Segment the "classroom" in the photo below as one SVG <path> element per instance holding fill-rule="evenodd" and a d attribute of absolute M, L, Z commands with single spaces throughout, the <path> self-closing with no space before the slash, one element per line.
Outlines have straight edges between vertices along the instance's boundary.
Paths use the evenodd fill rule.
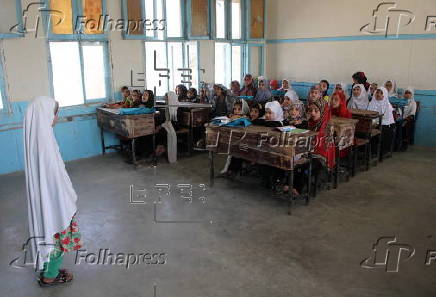
<path fill-rule="evenodd" d="M 0 296 L 115 297 L 171 296 L 330 297 L 436 297 L 436 215 L 436 5 L 435 0 L 360 1 L 318 0 L 0 0 L 0 249 Z"/>

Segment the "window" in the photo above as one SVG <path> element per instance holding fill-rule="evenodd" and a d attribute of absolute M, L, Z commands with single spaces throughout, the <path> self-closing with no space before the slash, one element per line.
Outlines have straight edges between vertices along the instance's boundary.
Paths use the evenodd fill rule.
<path fill-rule="evenodd" d="M 153 90 L 157 96 L 163 96 L 170 90 L 174 91 L 177 84 L 183 84 L 189 87 L 193 87 L 198 88 L 198 61 L 197 42 L 145 42 L 146 70 L 146 85 L 147 89 Z"/>
<path fill-rule="evenodd" d="M 242 25 L 241 18 L 241 0 L 232 0 L 231 5 L 232 29 L 231 27 L 232 37 L 232 39 L 241 39 L 241 23 Z"/>
<path fill-rule="evenodd" d="M 249 44 L 248 49 L 249 58 L 248 61 L 248 71 L 254 76 L 252 77 L 257 77 L 261 75 L 263 75 L 263 46 L 261 45 Z"/>
<path fill-rule="evenodd" d="M 230 45 L 230 43 L 219 43 L 218 41 L 215 45 L 215 82 L 227 86 L 229 86 L 232 80 L 236 80 L 240 81 L 242 76 L 242 70 L 241 66 L 242 62 L 242 45 Z"/>
<path fill-rule="evenodd" d="M 232 45 L 232 81 L 235 80 L 240 81 L 242 78 L 242 71 L 241 67 L 242 59 L 242 46 L 240 45 Z"/>
<path fill-rule="evenodd" d="M 105 43 L 99 42 L 50 42 L 50 52 L 52 72 L 52 80 L 54 97 L 60 104 L 60 106 L 69 106 L 73 105 L 84 104 L 86 100 L 101 99 L 105 99 L 107 96 L 105 52 Z"/>
<path fill-rule="evenodd" d="M 225 0 L 216 0 L 216 38 L 219 39 L 225 39 L 226 37 L 226 17 Z"/>
<path fill-rule="evenodd" d="M 171 38 L 174 37 L 182 37 L 182 21 L 181 14 L 182 16 L 181 4 L 181 0 L 166 0 L 166 19 L 167 37 Z"/>

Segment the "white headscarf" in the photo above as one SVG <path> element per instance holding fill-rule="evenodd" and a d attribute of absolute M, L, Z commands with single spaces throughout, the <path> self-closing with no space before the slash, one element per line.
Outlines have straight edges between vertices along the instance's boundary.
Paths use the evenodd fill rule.
<path fill-rule="evenodd" d="M 177 162 L 177 135 L 171 121 L 177 121 L 177 112 L 179 103 L 178 98 L 175 92 L 170 91 L 167 94 L 169 108 L 168 106 L 169 118 L 166 114 L 166 121 L 161 126 L 166 130 L 167 134 L 167 149 L 168 161 L 172 164 Z"/>
<path fill-rule="evenodd" d="M 65 168 L 54 133 L 52 125 L 56 103 L 53 98 L 42 96 L 33 99 L 27 108 L 24 118 L 23 126 L 24 132 L 24 153 L 26 184 L 28 204 L 29 230 L 29 236 L 32 248 L 32 256 L 34 261 L 38 260 L 38 268 L 43 269 L 43 263 L 49 261 L 49 255 L 54 247 L 54 235 L 66 229 L 70 225 L 72 218 L 77 210 L 76 204 L 77 196 Z"/>
<path fill-rule="evenodd" d="M 384 87 L 380 87 L 376 90 L 381 90 L 383 93 L 383 99 L 381 100 L 377 100 L 375 93 L 374 96 L 373 100 L 369 103 L 368 110 L 378 112 L 378 113 L 383 115 L 382 124 L 383 125 L 389 125 L 395 123 L 395 121 L 393 115 L 393 110 L 392 106 L 389 101 L 389 94 L 386 88 Z"/>
<path fill-rule="evenodd" d="M 366 110 L 369 102 L 367 93 L 365 88 L 363 84 L 358 84 L 353 86 L 353 89 L 357 87 L 359 87 L 361 91 L 360 95 L 358 97 L 352 96 L 348 104 L 348 108 L 353 109 L 355 109 Z"/>
<path fill-rule="evenodd" d="M 336 89 L 336 85 L 339 85 L 337 84 L 341 85 L 342 89 L 345 94 L 347 94 L 347 84 L 342 82 L 341 83 L 337 83 L 335 86 Z"/>
<path fill-rule="evenodd" d="M 296 104 L 302 101 L 299 100 L 299 97 L 295 91 L 291 89 L 289 89 L 285 94 L 284 96 L 289 98 L 293 104 Z"/>
<path fill-rule="evenodd" d="M 388 93 L 390 98 L 391 97 L 398 97 L 397 88 L 396 81 L 394 80 L 390 80 L 386 81 L 385 85 L 386 87 L 386 83 L 390 81 L 392 84 L 392 91 L 391 89 Z"/>
<path fill-rule="evenodd" d="M 169 110 L 171 121 L 177 121 L 177 113 L 178 107 L 177 107 L 179 104 L 178 97 L 175 92 L 171 91 L 167 93 L 168 103 L 168 105 L 172 105 L 169 108 Z"/>
<path fill-rule="evenodd" d="M 413 115 L 414 117 L 416 113 L 417 104 L 414 98 L 414 93 L 415 91 L 413 87 L 409 87 L 404 90 L 405 92 L 407 91 L 411 92 L 412 96 L 411 98 L 407 100 L 408 102 L 404 109 L 404 116 L 402 117 L 406 118 Z"/>
<path fill-rule="evenodd" d="M 283 111 L 281 106 L 279 102 L 277 101 L 273 101 L 271 102 L 267 102 L 265 106 L 265 110 L 268 109 L 270 109 L 271 110 L 273 114 L 273 118 L 269 121 L 277 121 L 282 122 L 284 118 L 283 117 Z"/>

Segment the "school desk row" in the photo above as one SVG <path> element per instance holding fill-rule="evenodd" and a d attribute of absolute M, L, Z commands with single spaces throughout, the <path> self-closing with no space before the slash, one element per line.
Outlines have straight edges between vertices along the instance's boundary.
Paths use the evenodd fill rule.
<path fill-rule="evenodd" d="M 209 152 L 210 174 L 210 183 L 213 187 L 214 179 L 214 154 L 221 154 L 231 155 L 254 163 L 272 166 L 284 170 L 287 174 L 288 184 L 292 187 L 294 174 L 294 170 L 300 166 L 308 166 L 309 177 L 307 194 L 305 198 L 307 205 L 310 201 L 311 175 L 312 159 L 318 157 L 313 153 L 314 147 L 313 139 L 317 136 L 317 132 L 293 133 L 283 133 L 272 128 L 257 126 L 250 126 L 245 128 L 227 127 L 209 125 L 206 129 L 206 148 Z M 341 151 L 350 150 L 348 164 L 352 177 L 356 168 L 358 150 L 364 146 L 365 165 L 367 171 L 373 161 L 377 162 L 382 159 L 381 152 L 381 130 L 374 127 L 373 122 L 377 118 L 381 127 L 381 116 L 376 112 L 361 110 L 352 110 L 353 119 L 332 118 L 326 134 L 327 138 L 331 140 L 336 148 L 336 156 L 338 161 Z M 154 149 L 155 145 L 155 114 L 125 115 L 120 115 L 118 110 L 102 108 L 97 108 L 97 122 L 101 130 L 102 148 L 104 154 L 107 148 L 116 148 L 120 150 L 120 146 L 105 146 L 103 134 L 104 130 L 114 133 L 121 138 L 131 140 L 131 151 L 133 163 L 137 165 L 136 159 L 135 144 L 136 139 L 143 136 L 152 135 Z M 192 147 L 192 141 L 193 129 L 209 122 L 210 105 L 203 105 L 188 103 L 180 105 L 183 113 L 182 126 L 188 127 L 189 135 L 188 139 Z M 339 175 L 339 162 L 336 162 L 334 169 L 330 171 L 333 187 L 337 188 Z M 376 139 L 377 152 L 375 158 L 371 159 L 372 143 L 372 138 Z M 294 200 L 293 191 L 290 191 L 289 203 L 291 207 Z"/>

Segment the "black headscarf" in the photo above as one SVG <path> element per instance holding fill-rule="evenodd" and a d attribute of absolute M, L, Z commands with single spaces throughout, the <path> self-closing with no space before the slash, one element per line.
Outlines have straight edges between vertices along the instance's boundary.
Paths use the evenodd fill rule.
<path fill-rule="evenodd" d="M 148 101 L 146 102 L 142 102 L 142 98 L 141 100 L 141 104 L 145 106 L 147 108 L 153 108 L 154 106 L 154 95 L 153 91 L 149 90 L 145 90 L 144 93 L 147 92 L 148 94 Z"/>
<path fill-rule="evenodd" d="M 178 88 L 180 93 L 178 96 L 178 100 L 179 102 L 183 102 L 188 100 L 187 94 L 188 90 L 185 85 L 181 84 L 177 85 L 176 88 Z"/>

